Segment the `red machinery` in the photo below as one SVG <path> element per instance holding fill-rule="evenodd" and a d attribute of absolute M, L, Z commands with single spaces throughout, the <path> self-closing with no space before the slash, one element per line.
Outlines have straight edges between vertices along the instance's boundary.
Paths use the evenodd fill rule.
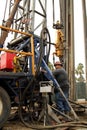
<path fill-rule="evenodd" d="M 13 60 L 16 54 L 7 52 L 5 52 L 1 54 L 0 66 L 0 70 L 4 70 L 2 69 L 7 70 L 12 70 L 13 68 Z"/>

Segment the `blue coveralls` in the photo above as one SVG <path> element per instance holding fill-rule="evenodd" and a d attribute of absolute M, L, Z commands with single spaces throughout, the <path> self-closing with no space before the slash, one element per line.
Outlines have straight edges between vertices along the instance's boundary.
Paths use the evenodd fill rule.
<path fill-rule="evenodd" d="M 64 68 L 59 68 L 61 69 L 56 69 L 53 73 L 54 76 L 58 82 L 60 87 L 62 90 L 67 99 L 69 98 L 69 85 L 68 76 Z M 70 111 L 70 107 L 69 106 L 62 95 L 58 90 L 55 90 L 55 98 L 57 106 L 59 111 L 66 113 Z"/>

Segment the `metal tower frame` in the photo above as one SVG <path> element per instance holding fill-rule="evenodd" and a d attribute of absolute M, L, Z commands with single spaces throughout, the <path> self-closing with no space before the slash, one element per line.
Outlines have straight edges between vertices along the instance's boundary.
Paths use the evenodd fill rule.
<path fill-rule="evenodd" d="M 15 14 L 15 16 L 13 20 L 13 22 L 14 26 L 13 24 L 14 29 L 21 30 L 19 31 L 29 32 L 36 33 L 34 32 L 40 29 L 38 28 L 43 28 L 41 27 L 46 26 L 46 7 L 47 5 L 46 0 L 44 2 L 40 0 L 34 1 L 36 0 L 22 0 L 18 6 L 17 10 Z M 9 11 L 11 12 L 12 9 L 14 5 L 14 1 L 12 0 L 10 0 L 10 6 L 11 4 Z M 15 34 L 15 37 L 17 37 L 17 34 Z M 39 11 L 40 10 L 42 11 Z"/>
<path fill-rule="evenodd" d="M 41 36 L 40 35 L 40 31 L 41 33 L 42 28 L 47 26 L 47 0 L 28 0 L 10 0 L 9 13 L 9 17 L 5 23 L 5 26 L 10 28 L 12 25 L 12 28 L 23 32 L 27 32 Z M 64 29 L 63 30 L 65 38 L 65 67 L 69 75 L 71 84 L 71 90 L 72 95 L 71 93 L 72 100 L 74 97 L 74 63 L 74 40 L 73 42 L 74 37 L 73 22 L 74 24 L 73 15 L 73 2 L 70 0 L 60 0 L 60 15 L 61 21 L 64 25 Z M 4 30 L 2 30 L 2 34 L 0 38 L 0 44 L 3 44 L 5 40 L 8 35 L 8 32 Z M 14 33 L 14 38 L 16 38 L 18 37 L 17 33 Z M 53 0 L 53 4 L 54 2 L 54 0 Z"/>

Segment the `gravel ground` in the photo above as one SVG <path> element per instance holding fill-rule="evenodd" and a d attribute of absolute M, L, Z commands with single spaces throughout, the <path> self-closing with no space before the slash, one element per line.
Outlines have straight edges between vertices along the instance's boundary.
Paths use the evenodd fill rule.
<path fill-rule="evenodd" d="M 64 123 L 63 122 L 59 128 L 59 126 L 51 129 L 46 128 L 48 129 L 42 129 L 43 130 L 87 130 L 87 109 L 85 112 L 79 111 L 77 114 L 79 118 L 79 121 L 70 122 Z M 2 130 L 36 130 L 38 129 L 33 129 L 25 127 L 24 124 L 23 124 L 18 120 L 14 120 L 16 121 L 7 121 L 7 122 L 3 128 Z M 44 126 L 42 127 L 44 128 Z"/>

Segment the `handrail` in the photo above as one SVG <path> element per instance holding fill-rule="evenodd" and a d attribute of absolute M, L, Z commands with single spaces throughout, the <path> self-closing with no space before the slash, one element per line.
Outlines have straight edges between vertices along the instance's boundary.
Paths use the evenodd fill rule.
<path fill-rule="evenodd" d="M 13 29 L 3 26 L 0 25 L 0 28 L 6 31 L 10 31 L 22 34 L 28 36 L 29 36 L 31 43 L 31 52 L 23 52 L 22 50 L 22 52 L 14 50 L 7 49 L 1 48 L 0 47 L 0 51 L 4 51 L 13 53 L 20 54 L 28 56 L 31 56 L 32 58 L 32 74 L 35 75 L 34 66 L 34 42 L 33 35 L 31 34 L 25 33 L 27 32 L 22 32 L 18 30 Z"/>

